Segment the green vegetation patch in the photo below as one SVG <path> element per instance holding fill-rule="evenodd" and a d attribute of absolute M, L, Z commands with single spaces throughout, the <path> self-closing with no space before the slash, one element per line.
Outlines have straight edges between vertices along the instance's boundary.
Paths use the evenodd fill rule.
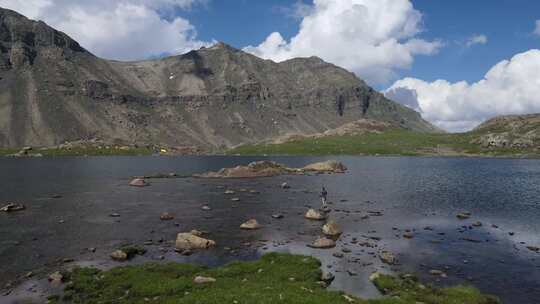
<path fill-rule="evenodd" d="M 394 155 L 417 156 L 429 156 L 433 155 L 456 156 L 474 155 L 481 156 L 508 156 L 531 155 L 532 151 L 526 151 L 515 149 L 484 149 L 478 144 L 471 142 L 480 135 L 472 132 L 466 133 L 423 133 L 400 129 L 394 129 L 379 133 L 370 133 L 361 135 L 330 136 L 319 138 L 309 138 L 296 140 L 281 144 L 266 144 L 246 145 L 227 151 L 228 155 Z"/>
<path fill-rule="evenodd" d="M 420 283 L 414 277 L 408 276 L 400 278 L 386 275 L 379 275 L 373 282 L 380 291 L 388 297 L 394 299 L 394 301 L 386 300 L 381 300 L 380 304 L 387 303 L 400 303 L 407 304 L 411 303 L 464 304 L 498 304 L 502 303 L 496 297 L 483 294 L 473 287 L 469 286 L 459 286 L 448 288 L 438 288 L 431 286 L 427 286 Z"/>
<path fill-rule="evenodd" d="M 431 288 L 420 289 L 398 279 L 382 276 L 376 280 L 376 284 L 392 295 L 399 295 L 400 298 L 391 297 L 367 301 L 344 295 L 340 292 L 326 290 L 320 282 L 321 274 L 319 261 L 312 257 L 285 254 L 271 253 L 264 256 L 259 260 L 251 262 L 234 262 L 219 268 L 211 269 L 194 265 L 173 263 L 167 264 L 147 264 L 135 266 L 118 267 L 107 271 L 102 271 L 91 268 L 75 268 L 70 276 L 71 283 L 67 284 L 64 300 L 75 303 L 201 303 L 209 304 L 228 303 L 330 303 L 415 304 L 420 301 L 427 304 L 444 303 L 492 304 L 497 302 L 494 298 L 483 296 L 473 288 L 461 287 L 440 290 Z M 211 277 L 217 281 L 211 283 L 197 284 L 193 280 L 197 276 Z"/>

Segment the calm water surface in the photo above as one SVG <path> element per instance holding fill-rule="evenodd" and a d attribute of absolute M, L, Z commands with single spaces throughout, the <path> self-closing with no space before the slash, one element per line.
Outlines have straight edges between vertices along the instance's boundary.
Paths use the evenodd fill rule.
<path fill-rule="evenodd" d="M 326 158 L 303 157 L 250 158 L 244 157 L 90 157 L 83 158 L 0 159 L 0 202 L 23 202 L 28 210 L 11 214 L 0 214 L 0 287 L 11 281 L 19 283 L 28 271 L 33 271 L 35 280 L 21 285 L 8 295 L 0 296 L 0 302 L 17 302 L 21 296 L 39 299 L 45 292 L 41 278 L 63 266 L 61 259 L 72 258 L 78 264 L 105 267 L 113 265 L 107 255 L 123 243 L 146 244 L 147 254 L 131 261 L 137 263 L 164 258 L 168 261 L 196 262 L 214 266 L 238 259 L 253 259 L 268 251 L 280 251 L 313 255 L 322 260 L 324 269 L 337 274 L 331 287 L 364 297 L 377 297 L 378 293 L 367 278 L 372 271 L 414 272 L 426 281 L 441 285 L 472 283 L 485 292 L 496 294 L 507 303 L 540 303 L 540 254 L 527 250 L 526 246 L 540 246 L 540 160 L 429 158 L 335 157 L 350 169 L 345 175 L 285 176 L 256 179 L 212 180 L 187 178 L 151 180 L 152 186 L 141 189 L 127 186 L 130 177 L 161 172 L 196 173 L 244 164 L 256 160 L 271 159 L 297 168 Z M 335 249 L 317 250 L 305 247 L 320 234 L 321 224 L 303 220 L 303 214 L 308 206 L 319 207 L 318 192 L 323 185 L 327 187 L 334 211 L 330 214 L 345 230 Z M 218 244 L 218 248 L 185 257 L 174 253 L 172 243 L 177 233 L 192 229 L 206 230 Z M 378 253 L 385 249 L 396 254 L 400 263 L 392 268 L 379 262 Z M 265 227 L 257 231 L 239 231 L 238 226 L 249 218 L 257 218 Z M 448 278 L 436 278 L 429 275 L 431 269 L 445 270 Z M 223 194 L 225 188 L 237 190 L 238 203 Z M 159 221 L 159 214 L 166 211 L 176 215 L 173 221 Z M 454 215 L 463 211 L 472 212 L 471 220 L 460 221 Z M 332 257 L 332 253 L 350 248 L 343 258 Z M 383 215 L 362 219 L 370 211 L 380 211 Z M 354 242 L 353 237 L 360 242 L 369 241 L 374 247 L 363 247 Z M 240 193 L 240 189 L 257 189 L 261 194 Z M 279 212 L 286 216 L 281 220 L 272 219 L 271 214 Z M 401 237 L 407 229 L 415 236 L 410 240 Z M 208 203 L 213 211 L 202 211 L 199 206 Z M 290 183 L 291 189 L 280 189 L 281 182 Z M 482 227 L 468 227 L 475 221 L 482 221 Z M 121 214 L 119 218 L 109 217 L 114 212 Z M 91 247 L 98 248 L 94 253 L 87 251 Z M 382 238 L 376 242 L 371 237 Z"/>

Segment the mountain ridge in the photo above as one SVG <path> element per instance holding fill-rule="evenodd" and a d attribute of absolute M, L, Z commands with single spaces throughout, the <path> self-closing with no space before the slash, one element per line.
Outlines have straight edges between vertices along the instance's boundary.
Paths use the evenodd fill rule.
<path fill-rule="evenodd" d="M 350 72 L 315 57 L 291 59 L 280 63 L 262 59 L 222 43 L 183 54 L 158 59 L 129 62 L 107 60 L 94 56 L 69 36 L 48 26 L 43 21 L 33 21 L 13 11 L 0 8 L 0 147 L 52 146 L 71 141 L 99 139 L 105 142 L 135 145 L 157 144 L 174 147 L 197 147 L 209 152 L 222 150 L 242 144 L 259 142 L 291 133 L 310 134 L 322 132 L 364 118 L 380 120 L 401 128 L 424 132 L 435 132 L 439 130 L 421 118 L 417 112 L 389 100 Z"/>

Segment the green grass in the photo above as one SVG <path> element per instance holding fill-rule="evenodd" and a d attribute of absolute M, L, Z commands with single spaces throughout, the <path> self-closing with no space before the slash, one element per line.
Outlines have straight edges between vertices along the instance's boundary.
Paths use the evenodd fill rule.
<path fill-rule="evenodd" d="M 393 129 L 380 133 L 372 133 L 355 136 L 331 136 L 315 139 L 311 138 L 293 141 L 281 144 L 269 144 L 247 145 L 230 150 L 226 154 L 235 155 L 406 155 L 411 156 L 434 155 L 474 155 L 497 156 L 515 156 L 523 153 L 523 151 L 509 149 L 489 150 L 484 150 L 478 145 L 470 142 L 478 135 L 473 133 L 462 133 L 456 134 L 442 133 L 422 133 L 399 129 Z"/>
<path fill-rule="evenodd" d="M 207 304 L 236 303 L 314 303 L 350 303 L 341 292 L 327 290 L 318 283 L 321 274 L 319 262 L 316 258 L 285 254 L 271 253 L 263 256 L 260 260 L 251 262 L 234 262 L 219 268 L 210 269 L 188 264 L 148 264 L 133 266 L 118 267 L 107 271 L 101 271 L 90 268 L 76 268 L 67 278 L 72 282 L 68 282 L 63 300 L 74 303 L 203 303 Z M 440 303 L 445 304 L 461 303 L 474 304 L 489 304 L 498 302 L 490 297 L 482 295 L 472 287 L 458 287 L 447 289 L 426 288 L 421 290 L 417 283 L 399 283 L 403 280 L 382 275 L 375 283 L 383 288 L 391 295 L 399 294 L 400 298 L 391 297 L 367 301 L 355 298 L 355 303 L 370 304 L 415 304 L 419 301 L 428 304 Z M 217 279 L 215 283 L 199 285 L 193 283 L 193 278 L 198 275 L 207 276 Z"/>

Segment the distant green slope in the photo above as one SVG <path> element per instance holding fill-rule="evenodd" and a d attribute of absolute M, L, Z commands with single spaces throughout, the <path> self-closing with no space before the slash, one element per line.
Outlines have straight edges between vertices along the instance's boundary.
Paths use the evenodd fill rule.
<path fill-rule="evenodd" d="M 443 156 L 534 156 L 538 154 L 535 149 L 523 149 L 512 147 L 484 147 L 476 141 L 485 134 L 481 131 L 454 134 L 422 133 L 399 129 L 391 129 L 381 133 L 371 133 L 360 135 L 331 136 L 320 138 L 309 138 L 296 140 L 281 144 L 268 144 L 246 145 L 231 150 L 226 154 L 237 155 L 399 155 L 422 156 L 438 155 Z"/>

